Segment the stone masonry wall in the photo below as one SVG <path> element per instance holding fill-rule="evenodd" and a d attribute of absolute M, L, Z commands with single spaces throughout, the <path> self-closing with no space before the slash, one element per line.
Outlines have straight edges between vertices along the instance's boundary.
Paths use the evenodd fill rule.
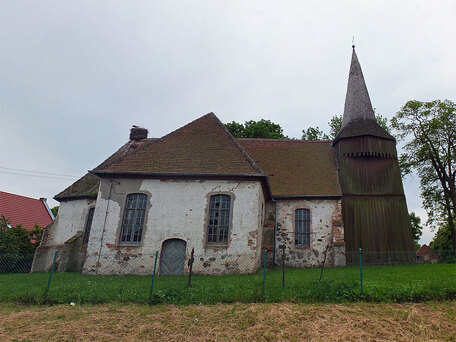
<path fill-rule="evenodd" d="M 278 226 L 276 236 L 276 261 L 281 265 L 283 257 L 281 246 L 285 246 L 285 265 L 288 267 L 314 267 L 322 264 L 328 247 L 328 253 L 326 259 L 326 265 L 331 266 L 345 266 L 345 255 L 344 232 L 341 208 L 341 201 L 337 199 L 292 199 L 290 200 L 277 200 L 277 207 L 278 213 L 277 222 Z M 310 224 L 310 246 L 296 246 L 294 239 L 294 217 L 296 209 L 306 209 L 310 210 L 311 221 Z M 274 215 L 274 205 L 271 201 L 267 208 L 267 216 L 272 222 Z"/>

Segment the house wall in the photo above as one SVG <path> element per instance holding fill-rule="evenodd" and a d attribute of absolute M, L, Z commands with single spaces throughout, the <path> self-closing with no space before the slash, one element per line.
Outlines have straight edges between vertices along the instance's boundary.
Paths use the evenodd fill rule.
<path fill-rule="evenodd" d="M 175 238 L 184 240 L 187 244 L 185 270 L 193 247 L 195 251 L 193 269 L 194 273 L 217 274 L 254 272 L 259 265 L 261 253 L 262 223 L 262 205 L 264 198 L 260 181 L 182 180 L 166 180 L 152 179 L 146 180 L 124 179 L 102 179 L 98 196 L 83 272 L 89 274 L 152 274 L 155 253 L 159 250 L 160 255 L 163 242 L 168 239 Z M 209 198 L 215 194 L 230 194 L 232 203 L 231 224 L 227 246 L 217 246 L 206 244 Z M 119 242 L 126 196 L 132 193 L 143 193 L 148 195 L 148 204 L 146 210 L 146 218 L 141 243 L 125 245 Z"/>
<path fill-rule="evenodd" d="M 52 224 L 46 227 L 40 246 L 36 250 L 34 260 L 32 267 L 32 272 L 46 272 L 51 268 L 56 250 L 60 252 L 57 261 L 60 261 L 61 254 L 65 243 L 79 233 L 84 232 L 89 209 L 95 205 L 95 199 L 81 199 L 79 200 L 72 200 L 60 202 L 58 215 Z"/>
<path fill-rule="evenodd" d="M 283 258 L 283 251 L 282 246 L 285 246 L 285 265 L 288 267 L 312 267 L 322 265 L 328 246 L 328 252 L 325 264 L 329 266 L 345 266 L 345 255 L 344 232 L 341 204 L 340 199 L 291 199 L 289 200 L 277 200 L 277 221 L 276 244 L 276 261 L 281 265 Z M 294 217 L 296 209 L 310 209 L 310 246 L 295 246 L 294 235 Z M 267 208 L 269 217 L 273 219 L 275 209 L 272 201 Z"/>

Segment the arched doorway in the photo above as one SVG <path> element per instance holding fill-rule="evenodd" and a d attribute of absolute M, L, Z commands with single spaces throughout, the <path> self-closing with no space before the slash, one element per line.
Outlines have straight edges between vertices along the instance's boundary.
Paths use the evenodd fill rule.
<path fill-rule="evenodd" d="M 160 275 L 180 275 L 184 274 L 184 268 L 186 249 L 186 241 L 179 239 L 169 239 L 164 241 L 162 245 L 162 249 L 160 261 Z"/>

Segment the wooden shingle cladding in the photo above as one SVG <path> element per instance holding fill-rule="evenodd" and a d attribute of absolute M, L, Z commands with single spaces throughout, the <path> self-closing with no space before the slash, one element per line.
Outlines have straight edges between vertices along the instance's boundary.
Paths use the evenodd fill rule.
<path fill-rule="evenodd" d="M 351 262 L 350 258 L 359 248 L 371 252 L 401 252 L 413 250 L 413 243 L 409 218 L 397 156 L 396 143 L 395 139 L 377 123 L 375 117 L 357 56 L 353 49 L 342 128 L 333 142 L 340 186 L 342 191 L 342 209 L 345 231 L 345 239 L 347 255 L 347 263 Z"/>
<path fill-rule="evenodd" d="M 370 136 L 359 136 L 346 139 L 342 139 L 334 145 L 335 150 L 338 157 L 339 181 L 344 195 L 368 194 L 395 195 L 404 195 L 401 176 L 397 158 L 397 154 L 394 141 Z"/>
<path fill-rule="evenodd" d="M 360 248 L 366 251 L 386 252 L 397 251 L 412 251 L 413 247 L 410 224 L 395 145 L 395 141 L 369 136 L 359 136 L 340 140 L 334 145 L 338 157 L 339 179 L 343 195 L 342 202 L 342 211 L 344 220 L 346 248 L 347 252 L 356 251 Z"/>

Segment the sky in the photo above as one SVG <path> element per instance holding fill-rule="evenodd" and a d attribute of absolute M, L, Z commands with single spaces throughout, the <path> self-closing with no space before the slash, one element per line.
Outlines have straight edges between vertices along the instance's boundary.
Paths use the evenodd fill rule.
<path fill-rule="evenodd" d="M 343 113 L 353 39 L 375 111 L 390 119 L 409 100 L 455 99 L 456 61 L 456 1 L 287 1 L 231 1 L 227 0 L 187 1 L 126 1 L 104 0 L 54 1 L 0 0 L 0 190 L 37 198 L 46 197 L 50 206 L 59 205 L 52 197 L 100 163 L 127 141 L 131 125 L 138 125 L 148 128 L 150 137 L 160 137 L 209 112 L 213 112 L 224 122 L 268 119 L 281 125 L 286 136 L 300 138 L 303 130 L 310 126 L 329 131 L 328 123 L 332 116 Z M 421 203 L 418 178 L 412 176 L 404 180 L 409 211 L 414 211 L 425 221 L 426 215 Z M 428 243 L 434 234 L 426 227 L 421 242 Z"/>

